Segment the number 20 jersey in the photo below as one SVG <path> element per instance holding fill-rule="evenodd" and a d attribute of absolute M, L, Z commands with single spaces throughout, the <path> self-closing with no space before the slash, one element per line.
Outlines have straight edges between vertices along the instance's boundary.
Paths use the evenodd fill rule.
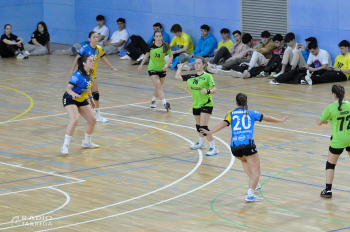
<path fill-rule="evenodd" d="M 251 147 L 254 143 L 253 137 L 255 121 L 261 121 L 263 117 L 262 113 L 252 110 L 248 110 L 248 114 L 245 109 L 241 108 L 237 108 L 229 112 L 228 113 L 224 120 L 231 126 L 232 136 L 231 140 L 231 144 L 232 149 L 237 150 Z"/>

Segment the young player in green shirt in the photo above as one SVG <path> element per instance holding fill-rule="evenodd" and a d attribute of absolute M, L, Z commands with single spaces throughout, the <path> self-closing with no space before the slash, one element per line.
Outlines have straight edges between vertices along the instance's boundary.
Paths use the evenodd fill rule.
<path fill-rule="evenodd" d="M 150 107 L 152 108 L 156 108 L 156 101 L 159 96 L 166 110 L 169 111 L 171 105 L 165 100 L 165 96 L 163 92 L 162 86 L 164 82 L 166 74 L 166 71 L 170 64 L 173 58 L 173 55 L 170 48 L 169 44 L 163 41 L 163 36 L 161 31 L 155 31 L 154 36 L 155 42 L 149 44 L 149 51 L 147 52 L 138 69 L 139 73 L 142 69 L 143 65 L 148 59 L 149 56 L 150 58 L 148 67 L 148 71 L 149 75 L 153 82 L 155 86 L 155 90 L 154 95 L 152 99 Z M 167 63 L 166 63 L 164 58 L 168 53 L 169 59 Z"/>
<path fill-rule="evenodd" d="M 209 156 L 215 155 L 219 153 L 219 149 L 215 147 L 215 143 L 212 135 L 202 134 L 199 129 L 202 128 L 208 130 L 208 124 L 213 108 L 213 100 L 211 94 L 216 93 L 215 83 L 212 76 L 204 71 L 206 68 L 206 63 L 204 57 L 197 57 L 195 60 L 195 66 L 196 74 L 181 75 L 182 68 L 185 63 L 181 63 L 178 65 L 178 69 L 175 76 L 175 79 L 187 82 L 190 89 L 193 101 L 193 114 L 195 118 L 196 122 L 196 127 L 199 134 L 199 142 L 194 144 L 189 148 L 194 149 L 206 149 L 205 139 L 205 135 L 209 142 L 210 148 L 206 155 Z"/>
<path fill-rule="evenodd" d="M 317 122 L 317 125 L 327 124 L 329 119 L 331 124 L 332 130 L 331 142 L 329 147 L 328 158 L 326 165 L 326 189 L 323 190 L 320 195 L 321 197 L 332 198 L 332 192 L 331 190 L 334 177 L 334 172 L 335 166 L 340 155 L 344 151 L 344 147 L 350 156 L 350 102 L 343 100 L 345 95 L 345 90 L 343 86 L 339 84 L 332 85 L 332 92 L 333 98 L 337 101 L 326 107 L 326 108 Z"/>

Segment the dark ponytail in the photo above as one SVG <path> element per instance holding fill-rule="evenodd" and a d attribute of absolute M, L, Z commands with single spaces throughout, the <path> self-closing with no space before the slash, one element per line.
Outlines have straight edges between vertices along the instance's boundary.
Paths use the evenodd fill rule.
<path fill-rule="evenodd" d="M 79 57 L 77 62 L 78 64 L 78 70 L 85 76 L 89 76 L 90 74 L 93 70 L 91 70 L 88 74 L 86 71 L 84 67 L 84 63 L 86 63 L 88 58 L 92 56 L 89 55 L 84 55 L 80 57 Z"/>
<path fill-rule="evenodd" d="M 338 99 L 339 105 L 338 110 L 341 111 L 341 108 L 342 102 L 344 98 L 345 94 L 345 90 L 343 86 L 339 84 L 334 84 L 332 87 L 332 93 L 334 93 Z"/>
<path fill-rule="evenodd" d="M 242 106 L 246 111 L 246 116 L 248 113 L 247 97 L 247 95 L 243 93 L 238 93 L 236 96 L 236 102 L 238 106 Z"/>

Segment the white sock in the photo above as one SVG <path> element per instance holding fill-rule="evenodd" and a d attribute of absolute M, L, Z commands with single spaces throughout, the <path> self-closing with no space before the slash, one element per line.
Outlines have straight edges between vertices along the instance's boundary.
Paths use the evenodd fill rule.
<path fill-rule="evenodd" d="M 252 189 L 248 189 L 248 193 L 247 191 L 248 196 L 252 196 L 254 194 L 254 190 Z"/>
<path fill-rule="evenodd" d="M 85 141 L 84 142 L 88 144 L 91 144 L 91 136 L 93 135 L 85 133 Z"/>
<path fill-rule="evenodd" d="M 65 137 L 64 141 L 64 145 L 70 146 L 69 145 L 70 141 L 72 136 L 70 136 L 66 134 Z"/>
<path fill-rule="evenodd" d="M 214 140 L 210 142 L 209 141 L 210 147 L 211 148 L 215 148 L 215 144 Z"/>
<path fill-rule="evenodd" d="M 156 103 L 157 97 L 153 96 L 152 101 L 155 101 Z"/>
<path fill-rule="evenodd" d="M 96 115 L 96 119 L 98 117 L 100 117 L 100 109 L 99 108 L 95 108 Z"/>
<path fill-rule="evenodd" d="M 166 100 L 164 99 L 162 100 L 161 100 L 164 106 L 165 104 L 166 106 Z"/>
<path fill-rule="evenodd" d="M 199 137 L 199 142 L 200 144 L 204 144 L 205 142 L 205 141 L 204 137 Z"/>

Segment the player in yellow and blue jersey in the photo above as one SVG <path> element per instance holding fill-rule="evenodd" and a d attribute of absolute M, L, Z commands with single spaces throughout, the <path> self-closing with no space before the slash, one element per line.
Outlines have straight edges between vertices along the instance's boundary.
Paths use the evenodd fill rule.
<path fill-rule="evenodd" d="M 61 149 L 61 153 L 68 154 L 70 140 L 74 132 L 78 122 L 79 115 L 83 116 L 87 121 L 88 123 L 86 127 L 85 139 L 81 146 L 84 148 L 98 148 L 99 146 L 91 142 L 91 135 L 93 132 L 96 121 L 95 117 L 92 110 L 95 106 L 95 103 L 91 93 L 91 89 L 93 84 L 93 79 L 91 73 L 94 67 L 94 62 L 92 56 L 87 55 L 83 55 L 77 59 L 78 66 L 78 70 L 72 75 L 68 85 L 67 85 L 65 94 L 63 96 L 63 105 L 70 119 L 70 121 L 67 127 L 65 136 L 64 143 Z M 90 108 L 87 98 L 91 99 L 90 100 L 91 106 Z"/>
<path fill-rule="evenodd" d="M 105 53 L 103 49 L 100 45 L 96 44 L 98 43 L 98 33 L 91 31 L 89 34 L 89 43 L 84 44 L 80 49 L 78 53 L 79 53 L 74 61 L 70 74 L 72 75 L 75 67 L 77 63 L 77 59 L 83 55 L 88 55 L 93 56 L 93 59 L 95 63 L 92 73 L 93 80 L 92 94 L 96 104 L 95 113 L 96 111 L 96 121 L 99 122 L 107 122 L 108 120 L 104 118 L 100 115 L 99 101 L 98 82 L 96 76 L 96 72 L 98 64 L 99 59 L 100 59 L 110 68 L 117 73 L 119 73 L 118 69 L 114 68 L 105 57 L 104 58 Z"/>
<path fill-rule="evenodd" d="M 263 121 L 261 120 L 278 123 L 286 121 L 290 116 L 286 116 L 281 119 L 276 119 L 276 118 L 264 115 L 256 111 L 248 109 L 247 100 L 247 95 L 243 93 L 236 94 L 236 102 L 237 108 L 228 112 L 223 122 L 210 131 L 203 129 L 200 130 L 206 134 L 212 134 L 226 127 L 231 125 L 231 131 L 232 135 L 231 144 L 230 143 L 232 155 L 241 160 L 244 169 L 249 178 L 249 188 L 245 200 L 247 202 L 262 201 L 262 199 L 254 194 L 254 189 L 259 189 L 260 187 L 259 183 L 260 171 L 260 160 L 253 137 L 255 121 Z"/>

